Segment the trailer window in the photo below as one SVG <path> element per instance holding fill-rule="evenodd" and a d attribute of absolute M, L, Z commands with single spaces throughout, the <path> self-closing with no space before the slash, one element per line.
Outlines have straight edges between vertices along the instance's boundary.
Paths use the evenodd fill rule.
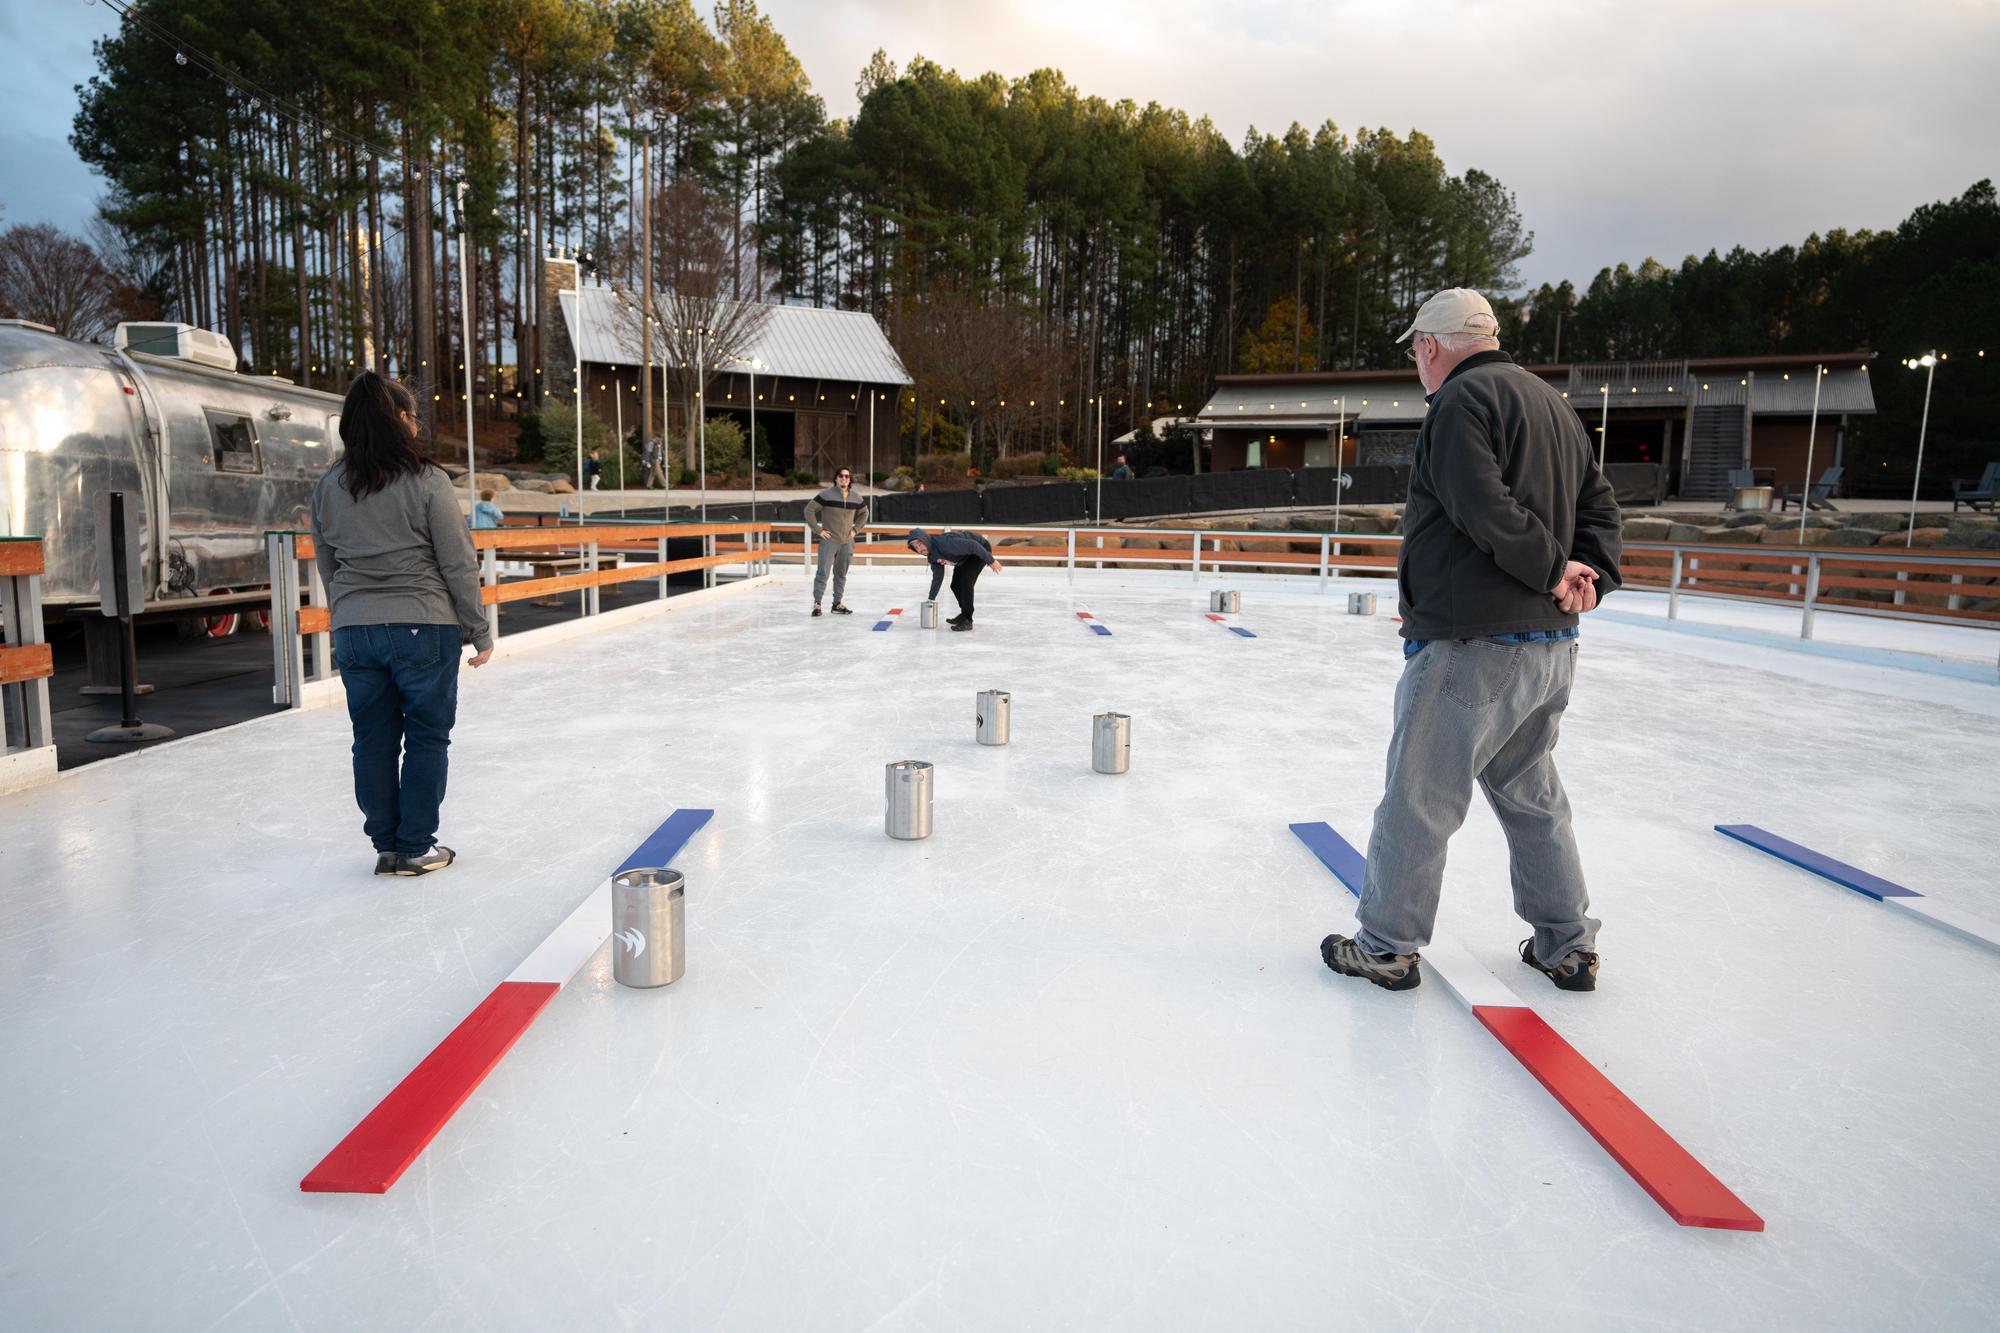
<path fill-rule="evenodd" d="M 212 410 L 206 413 L 211 433 L 212 453 L 215 467 L 219 472 L 256 474 L 262 471 L 259 445 L 252 420 L 246 416 L 221 413 Z"/>

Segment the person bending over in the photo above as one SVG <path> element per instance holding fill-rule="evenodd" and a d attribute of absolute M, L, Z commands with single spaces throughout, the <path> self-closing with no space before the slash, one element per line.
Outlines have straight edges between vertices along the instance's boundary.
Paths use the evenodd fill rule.
<path fill-rule="evenodd" d="M 987 540 L 977 533 L 946 531 L 933 535 L 920 528 L 912 528 L 907 539 L 909 548 L 925 558 L 931 570 L 931 581 L 927 600 L 936 600 L 947 566 L 953 567 L 951 587 L 961 613 L 947 622 L 954 631 L 963 632 L 973 629 L 974 588 L 982 569 L 989 566 L 998 574 L 1004 567 L 994 555 Z"/>
<path fill-rule="evenodd" d="M 1320 949 L 1329 969 L 1396 991 L 1419 985 L 1419 953 L 1431 941 L 1448 841 L 1464 820 L 1475 781 L 1498 816 L 1508 842 L 1515 910 L 1534 930 L 1520 946 L 1521 960 L 1567 991 L 1592 991 L 1598 971 L 1596 933 L 1566 797 L 1552 757 L 1574 678 L 1579 616 L 1618 586 L 1622 531 L 1619 509 L 1576 412 L 1558 392 L 1499 350 L 1496 318 L 1484 297 L 1465 288 L 1432 295 L 1405 333 L 1429 401 L 1413 462 L 1397 569 L 1405 663 L 1395 696 L 1385 795 L 1375 813 L 1354 938 L 1329 934 Z"/>

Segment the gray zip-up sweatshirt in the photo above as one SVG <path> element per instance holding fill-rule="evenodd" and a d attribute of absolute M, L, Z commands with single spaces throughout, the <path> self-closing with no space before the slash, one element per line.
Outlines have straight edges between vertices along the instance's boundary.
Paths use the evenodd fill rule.
<path fill-rule="evenodd" d="M 867 524 L 867 501 L 851 487 L 847 497 L 843 497 L 838 485 L 830 485 L 807 502 L 804 511 L 804 519 L 815 535 L 823 528 L 832 534 L 832 539 L 839 542 L 853 542 Z"/>
<path fill-rule="evenodd" d="M 454 624 L 480 652 L 492 645 L 481 597 L 477 562 L 468 527 L 449 476 L 435 465 L 400 477 L 383 489 L 357 502 L 344 484 L 345 468 L 337 463 L 316 485 L 310 504 L 317 565 L 328 590 L 334 628 L 389 624 Z"/>

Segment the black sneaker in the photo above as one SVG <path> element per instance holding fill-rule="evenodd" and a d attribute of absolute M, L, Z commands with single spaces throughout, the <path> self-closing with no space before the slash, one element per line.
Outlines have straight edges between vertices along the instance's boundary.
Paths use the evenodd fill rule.
<path fill-rule="evenodd" d="M 455 859 L 455 852 L 451 849 L 437 844 L 426 851 L 413 855 L 397 855 L 393 874 L 409 877 L 422 875 L 448 867 Z"/>
<path fill-rule="evenodd" d="M 946 622 L 948 625 L 955 626 L 965 623 L 969 624 L 971 620 L 970 616 L 964 613 L 960 613 L 959 615 L 948 618 Z"/>
<path fill-rule="evenodd" d="M 1556 987 L 1565 991 L 1580 992 L 1594 992 L 1600 957 L 1596 952 L 1578 949 L 1572 951 L 1552 965 L 1543 965 L 1533 954 L 1533 942 L 1531 938 L 1520 942 L 1520 956 L 1524 963 L 1550 977 Z"/>
<path fill-rule="evenodd" d="M 397 873 L 396 865 L 397 857 L 393 851 L 379 852 L 374 871 L 375 875 L 392 875 Z"/>
<path fill-rule="evenodd" d="M 1411 990 L 1420 984 L 1419 955 L 1379 955 L 1366 951 L 1355 940 L 1333 933 L 1323 940 L 1321 950 L 1323 960 L 1329 968 L 1340 974 L 1360 978 L 1392 991 Z"/>
<path fill-rule="evenodd" d="M 973 630 L 973 623 L 969 620 L 956 620 L 948 621 L 951 630 L 955 632 L 968 632 Z"/>
<path fill-rule="evenodd" d="M 815 604 L 811 612 L 811 617 L 820 617 L 823 613 L 822 608 L 817 604 Z"/>
<path fill-rule="evenodd" d="M 853 614 L 852 610 L 843 604 L 837 602 L 832 606 L 832 611 L 837 614 L 848 615 Z"/>

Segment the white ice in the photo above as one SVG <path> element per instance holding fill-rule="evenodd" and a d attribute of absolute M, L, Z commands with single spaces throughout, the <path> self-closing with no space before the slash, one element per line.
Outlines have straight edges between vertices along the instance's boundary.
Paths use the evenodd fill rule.
<path fill-rule="evenodd" d="M 1365 848 L 1400 662 L 1391 615 L 1347 617 L 1344 597 L 1264 580 L 1011 570 L 982 580 L 976 633 L 921 632 L 915 572 L 857 572 L 853 618 L 810 619 L 799 575 L 467 673 L 444 831 L 461 863 L 420 881 L 376 879 L 351 798 L 341 711 L 284 715 L 94 767 L 0 804 L 0 1324 L 21 1329 L 689 1328 L 694 1329 L 1987 1328 L 2000 1295 L 2000 956 L 1725 839 L 1711 825 L 1751 821 L 1985 918 L 1999 917 L 2000 686 L 1665 629 L 1639 603 L 1588 625 L 1560 755 L 1604 933 L 1602 987 L 1563 995 L 1516 961 L 1502 836 L 1478 806 L 1453 848 L 1442 926 L 1768 1221 L 1763 1235 L 1678 1228 L 1440 985 L 1394 995 L 1328 974 L 1317 941 L 1351 925 L 1351 899 L 1285 826 L 1323 818 Z M 600 951 L 387 1197 L 300 1194 L 297 1180 L 678 805 L 717 810 L 688 852 L 687 977 L 658 993 L 616 988 Z M 937 764 L 936 835 L 902 844 L 882 834 L 882 764 L 906 757 Z M 1132 772 L 1090 771 L 1089 718 L 1111 708 L 1133 715 Z M 1011 746 L 973 744 L 973 694 L 1013 691 Z M 1246 640 L 1202 618 L 1213 586 L 1241 587 Z"/>

